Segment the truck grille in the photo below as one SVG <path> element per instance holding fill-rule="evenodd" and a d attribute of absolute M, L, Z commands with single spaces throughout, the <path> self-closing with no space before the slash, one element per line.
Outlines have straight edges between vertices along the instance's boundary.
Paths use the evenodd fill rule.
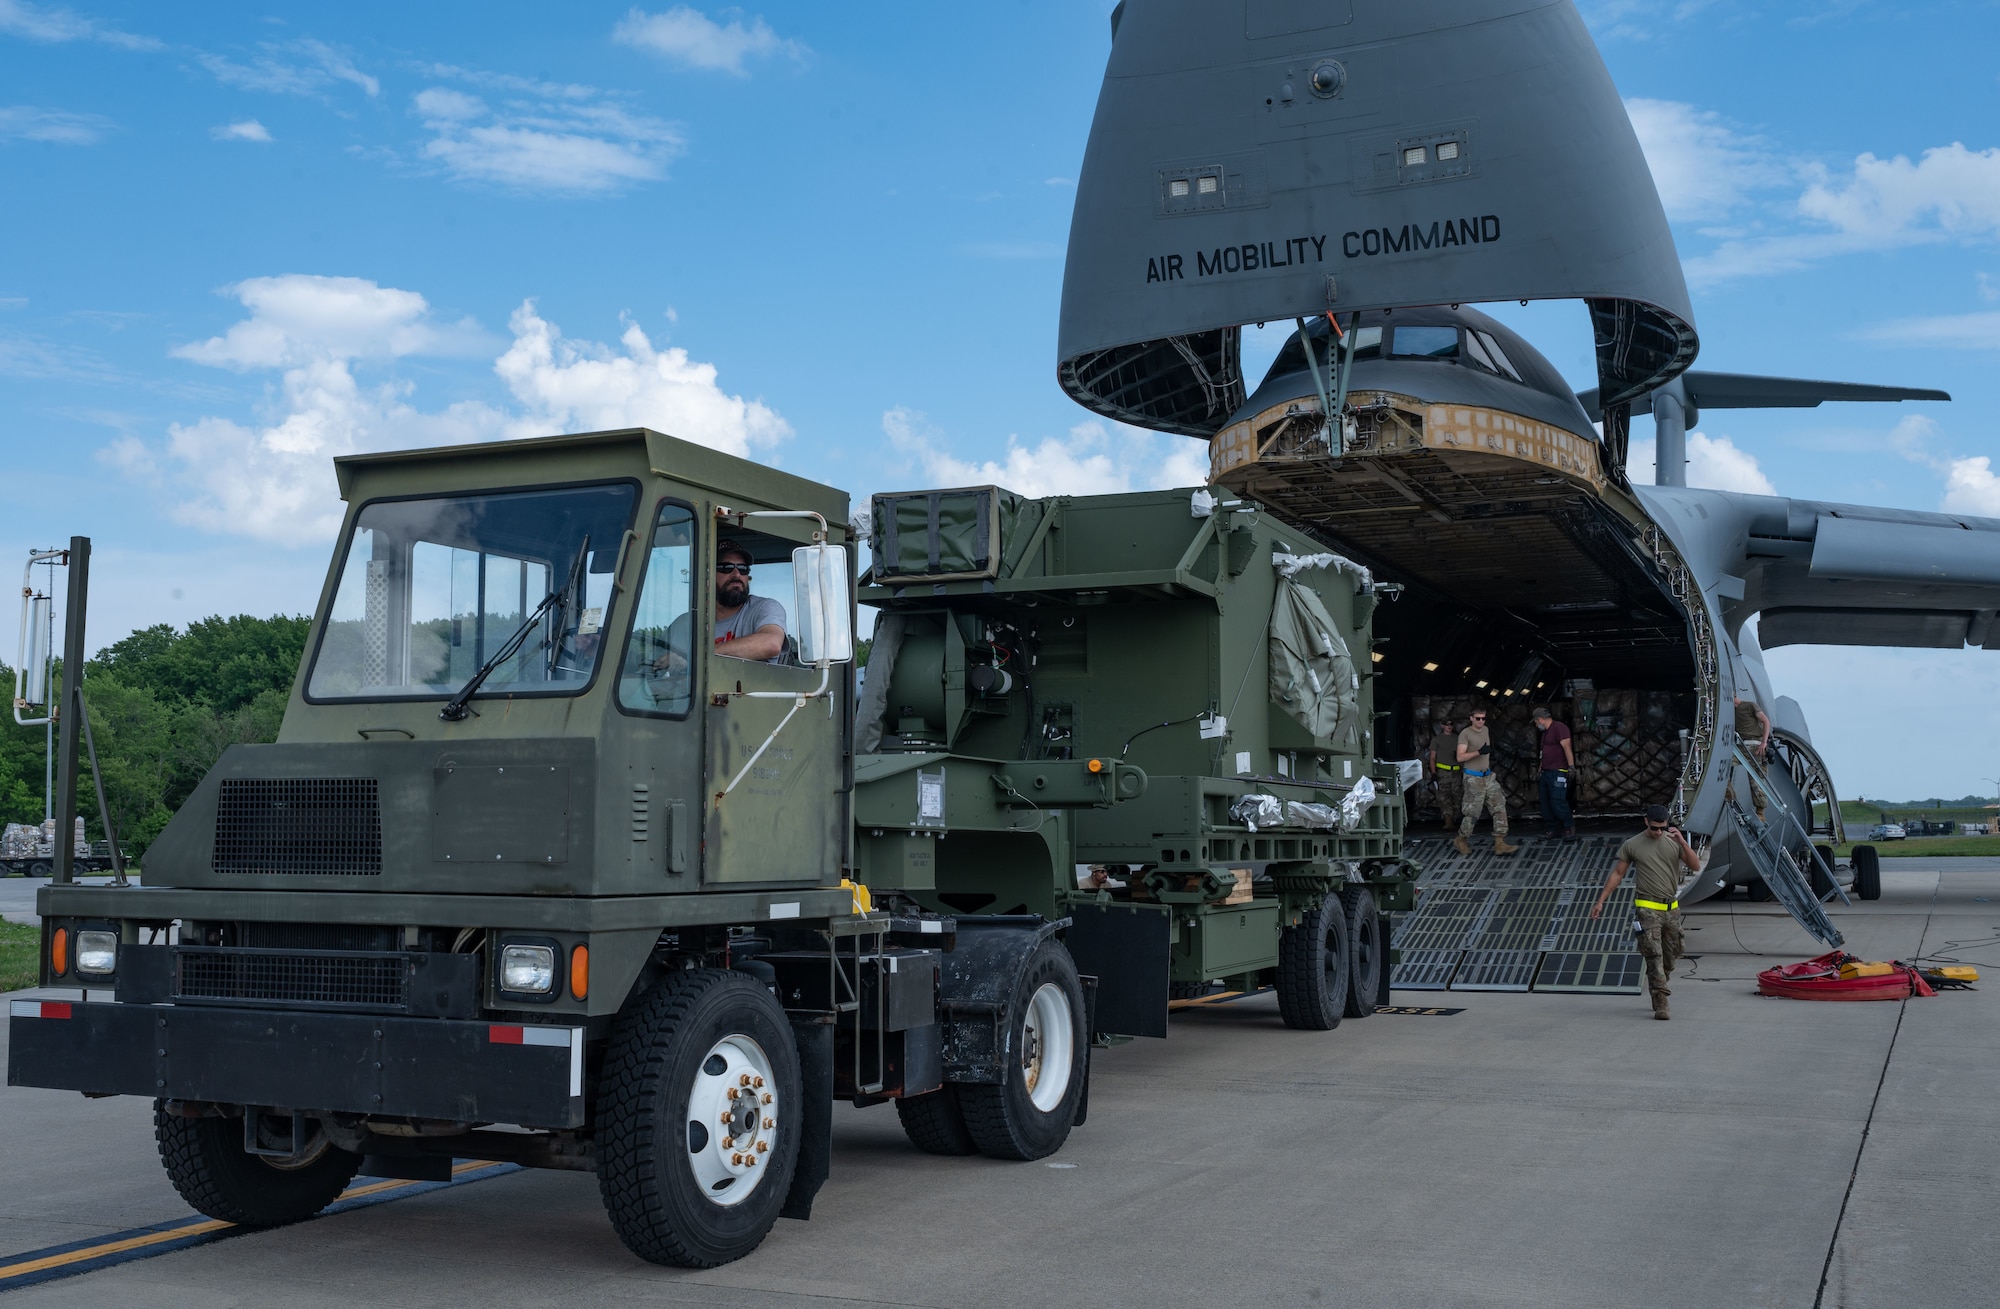
<path fill-rule="evenodd" d="M 231 779 L 221 781 L 215 828 L 214 866 L 218 872 L 233 874 L 322 875 L 379 875 L 381 871 L 381 822 L 377 782 L 375 778 Z"/>
<path fill-rule="evenodd" d="M 195 947 L 175 947 L 175 1001 L 330 1008 L 400 1012 L 407 1009 L 405 981 L 411 966 L 405 954 L 381 952 L 312 952 Z"/>

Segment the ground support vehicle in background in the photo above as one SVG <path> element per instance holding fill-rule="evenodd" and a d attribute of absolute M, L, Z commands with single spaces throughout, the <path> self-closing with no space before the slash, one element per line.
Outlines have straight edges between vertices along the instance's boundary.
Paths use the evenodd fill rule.
<path fill-rule="evenodd" d="M 41 892 L 43 984 L 84 989 L 93 1002 L 15 1001 L 9 1084 L 152 1097 L 160 1156 L 181 1195 L 211 1217 L 262 1227 L 315 1214 L 359 1174 L 437 1179 L 461 1156 L 594 1172 L 620 1239 L 650 1261 L 706 1267 L 747 1254 L 783 1215 L 805 1218 L 828 1171 L 833 1098 L 904 1105 L 904 1127 L 924 1147 L 1031 1159 L 1055 1151 L 1084 1115 L 1092 1038 L 1158 1028 L 1167 977 L 1274 976 L 1301 1026 L 1330 1026 L 1350 996 L 1349 924 L 1392 889 L 1400 806 L 1393 793 L 1322 830 L 1328 801 L 1359 796 L 1368 771 L 1365 684 L 1348 668 L 1335 741 L 1248 709 L 1232 734 L 1210 687 L 1225 671 L 1258 707 L 1266 700 L 1273 537 L 1243 505 L 1201 524 L 1179 498 L 1046 503 L 1043 532 L 993 537 L 1043 561 L 1105 549 L 1093 532 L 1123 531 L 1135 565 L 1088 588 L 1011 576 L 1048 630 L 993 615 L 1031 668 L 1011 709 L 989 637 L 932 581 L 893 674 L 898 736 L 856 767 L 847 499 L 840 492 L 646 430 L 347 458 L 336 464 L 348 513 L 277 743 L 231 748 L 149 848 L 146 887 L 49 886 Z M 731 659 L 713 648 L 718 546 L 753 559 L 753 592 L 790 600 L 789 646 L 771 663 Z M 1130 613 L 1196 645 L 1153 650 L 1143 695 L 1115 691 L 1116 615 Z M 1174 724 L 1131 747 L 1084 753 L 1129 712 L 1173 718 L 1214 701 L 1195 752 Z M 956 727 L 920 751 L 933 703 L 1025 737 L 1020 749 L 973 761 L 955 752 L 986 740 Z M 1313 669 L 1365 636 L 1365 591 L 1327 584 L 1343 618 L 1318 623 Z M 1121 889 L 1081 896 L 1059 857 L 1136 863 Z M 1178 506 L 1181 563 L 1156 583 L 1138 580 Z M 908 841 L 855 822 L 861 789 L 873 825 L 910 800 Z M 926 884 L 918 865 L 953 830 L 966 835 Z M 1272 821 L 1228 816 L 1245 797 L 1281 807 Z M 922 625 L 937 620 L 940 660 L 924 665 Z M 1126 1009 L 1092 1016 L 1100 985 Z M 1188 685 L 1155 674 L 1183 662 L 1196 671 Z M 1211 776 L 1219 740 L 1237 774 Z M 1167 771 L 1151 786 L 1140 757 Z"/>
<path fill-rule="evenodd" d="M 1374 761 L 1369 621 L 1382 592 L 1366 572 L 1243 502 L 1218 503 L 1207 490 L 1028 500 L 992 486 L 875 497 L 871 569 L 860 597 L 881 611 L 857 713 L 856 867 L 877 898 L 943 913 L 1029 915 L 1068 920 L 1067 949 L 1095 985 L 1093 1031 L 1105 1035 L 1165 1036 L 1169 1000 L 1200 995 L 1218 982 L 1238 991 L 1273 985 L 1286 1023 L 1321 1030 L 1384 1004 L 1388 945 L 1381 912 L 1409 908 L 1414 870 L 1402 860 L 1403 793 L 1417 771 Z M 947 1087 L 947 1094 L 898 1104 L 918 1145 L 964 1149 L 979 1133 L 977 1104 Z"/>
<path fill-rule="evenodd" d="M 53 875 L 55 863 L 54 825 L 51 821 L 37 826 L 9 823 L 0 837 L 0 875 L 16 874 L 34 877 L 47 877 Z M 76 872 L 94 874 L 114 871 L 116 867 L 109 841 L 88 842 L 83 837 L 83 819 L 77 818 L 75 828 L 73 865 Z"/>

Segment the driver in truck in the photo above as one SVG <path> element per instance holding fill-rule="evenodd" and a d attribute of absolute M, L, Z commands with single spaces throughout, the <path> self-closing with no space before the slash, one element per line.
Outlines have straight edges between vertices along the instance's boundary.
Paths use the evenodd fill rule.
<path fill-rule="evenodd" d="M 717 544 L 716 558 L 714 650 L 718 655 L 751 661 L 778 662 L 786 648 L 786 610 L 776 599 L 750 594 L 752 558 L 748 549 L 734 539 L 725 538 Z M 664 668 L 692 646 L 688 631 L 693 616 L 685 613 L 675 620 L 669 632 L 669 650 L 655 660 L 655 667 Z"/>

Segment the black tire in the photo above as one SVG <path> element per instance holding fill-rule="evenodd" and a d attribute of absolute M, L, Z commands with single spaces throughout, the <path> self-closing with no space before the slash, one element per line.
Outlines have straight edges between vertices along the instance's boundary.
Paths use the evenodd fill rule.
<path fill-rule="evenodd" d="M 303 1163 L 286 1165 L 243 1150 L 243 1121 L 239 1118 L 187 1118 L 166 1112 L 164 1101 L 155 1100 L 155 1134 L 161 1160 L 175 1189 L 190 1206 L 208 1217 L 250 1228 L 271 1228 L 315 1216 L 345 1190 L 362 1163 L 360 1156 L 331 1146 L 321 1135 Z"/>
<path fill-rule="evenodd" d="M 1209 981 L 1192 982 L 1188 981 L 1169 981 L 1169 1002 L 1202 998 L 1210 994 L 1213 984 Z"/>
<path fill-rule="evenodd" d="M 1373 894 L 1364 886 L 1350 885 L 1343 888 L 1340 894 L 1346 917 L 1350 951 L 1350 982 L 1343 1009 L 1346 1018 L 1359 1018 L 1372 1015 L 1380 987 L 1382 970 L 1386 967 L 1386 952 L 1382 922 Z"/>
<path fill-rule="evenodd" d="M 1858 845 L 1851 849 L 1850 862 L 1854 875 L 1854 887 L 1857 898 L 1866 901 L 1880 900 L 1881 892 L 1881 871 L 1878 851 L 1871 845 Z"/>
<path fill-rule="evenodd" d="M 1760 876 L 1753 876 L 1746 888 L 1746 893 L 1749 900 L 1760 903 L 1769 901 L 1773 898 L 1773 894 L 1768 886 Z"/>
<path fill-rule="evenodd" d="M 1336 893 L 1303 914 L 1298 925 L 1282 930 L 1276 987 L 1281 1017 L 1286 1026 L 1301 1030 L 1331 1030 L 1339 1025 L 1346 1008 L 1352 977 L 1346 909 Z"/>
<path fill-rule="evenodd" d="M 1063 944 L 1045 940 L 1030 954 L 1017 981 L 1009 1008 L 1010 1038 L 1006 1048 L 1020 1055 L 1006 1060 L 1006 1080 L 998 1085 L 960 1083 L 955 1087 L 968 1133 L 979 1151 L 989 1157 L 1027 1161 L 1043 1158 L 1059 1150 L 1071 1131 L 1082 1094 L 1089 1049 L 1082 989 L 1074 962 Z M 1067 1036 L 1056 1026 L 1030 1037 L 1028 1027 L 1067 1005 Z M 1043 1083 L 1042 1078 L 1057 1069 L 1042 1064 L 1066 1048 L 1066 1077 Z M 1049 1093 L 1059 1083 L 1060 1095 Z"/>
<path fill-rule="evenodd" d="M 944 1156 L 970 1156 L 980 1152 L 968 1129 L 955 1085 L 947 1084 L 936 1091 L 912 1097 L 898 1098 L 895 1102 L 899 1119 L 906 1135 L 913 1145 L 926 1153 Z"/>
<path fill-rule="evenodd" d="M 790 1187 L 798 1154 L 803 1092 L 797 1049 L 785 1014 L 767 988 L 741 972 L 707 969 L 671 973 L 622 1017 L 606 1055 L 596 1104 L 598 1173 L 602 1198 L 614 1228 L 627 1249 L 648 1262 L 685 1267 L 714 1267 L 742 1257 L 756 1248 L 774 1225 Z M 770 1150 L 743 1156 L 764 1159 L 760 1175 L 722 1159 L 730 1140 L 718 1122 L 695 1121 L 697 1099 L 751 1114 L 744 1128 Z M 768 1130 L 756 1122 L 757 1102 L 722 1096 L 748 1074 L 735 1067 L 746 1060 L 768 1070 L 769 1090 L 746 1083 L 756 1095 L 774 1094 L 775 1124 Z M 705 1185 L 696 1173 L 720 1167 L 728 1175 Z M 726 1202 L 713 1197 L 747 1181 L 749 1189 Z"/>
<path fill-rule="evenodd" d="M 38 860 L 30 865 L 26 875 L 30 877 L 39 878 L 53 877 L 53 866 L 51 862 L 43 860 Z"/>

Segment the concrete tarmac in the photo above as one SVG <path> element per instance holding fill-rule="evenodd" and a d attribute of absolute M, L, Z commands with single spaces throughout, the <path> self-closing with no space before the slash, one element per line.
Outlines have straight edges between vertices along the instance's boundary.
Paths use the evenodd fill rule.
<path fill-rule="evenodd" d="M 1396 1003 L 1462 1008 L 1455 1016 L 1376 1015 L 1322 1035 L 1284 1030 L 1269 996 L 1178 1013 L 1170 1037 L 1097 1054 L 1090 1119 L 1055 1159 L 1031 1164 L 926 1157 L 905 1143 L 891 1108 L 837 1110 L 834 1172 L 810 1223 L 782 1221 L 759 1251 L 733 1266 L 698 1273 L 647 1266 L 618 1245 L 588 1175 L 523 1172 L 11 1292 L 9 1305 L 518 1306 L 596 1304 L 1024 1306 L 1031 1305 L 1591 1306 L 1890 1306 L 1990 1303 L 2000 1266 L 1990 1233 L 2000 1175 L 2000 983 L 1903 1004 L 1816 1004 L 1756 997 L 1758 969 L 1821 952 L 1780 909 L 1737 898 L 1687 914 L 1691 952 L 1674 985 L 1672 1023 L 1654 1023 L 1643 997 L 1398 992 Z M 23 1251 L 186 1215 L 154 1159 L 148 1104 L 11 1088 L 0 1094 L 0 1249 Z M 2000 969 L 2000 860 L 1886 864 L 1881 901 L 1832 909 L 1852 952 L 1871 959 L 1942 953 Z"/>

